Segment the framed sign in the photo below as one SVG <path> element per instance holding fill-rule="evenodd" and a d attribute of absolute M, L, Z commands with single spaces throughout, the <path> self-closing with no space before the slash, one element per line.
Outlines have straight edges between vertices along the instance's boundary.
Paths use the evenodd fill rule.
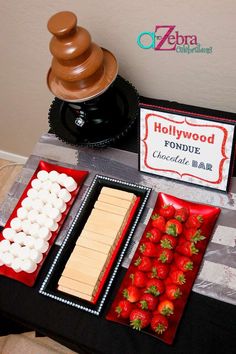
<path fill-rule="evenodd" d="M 235 135 L 236 115 L 229 113 L 200 108 L 163 101 L 147 99 L 143 98 L 140 105 L 140 142 L 139 165 L 140 171 L 149 173 L 223 191 L 228 191 L 230 186 L 230 177 L 231 177 L 235 160 Z"/>

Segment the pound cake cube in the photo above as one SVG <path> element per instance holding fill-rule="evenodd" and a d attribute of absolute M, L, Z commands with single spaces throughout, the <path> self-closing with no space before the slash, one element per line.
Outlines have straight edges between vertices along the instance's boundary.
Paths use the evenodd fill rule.
<path fill-rule="evenodd" d="M 97 201 L 105 203 L 111 205 L 121 207 L 127 210 L 129 209 L 132 204 L 132 201 L 130 201 L 122 199 L 108 195 L 104 194 L 100 194 L 97 200 Z"/>
<path fill-rule="evenodd" d="M 104 253 L 104 254 L 108 255 L 111 250 L 111 246 L 105 244 L 98 241 L 87 239 L 88 238 L 79 237 L 76 243 L 77 246 L 80 246 L 94 250 L 95 250 L 98 252 Z"/>
<path fill-rule="evenodd" d="M 127 213 L 127 209 L 119 206 L 109 204 L 105 202 L 97 201 L 96 202 L 94 206 L 95 209 L 107 212 L 116 214 L 125 217 Z"/>
<path fill-rule="evenodd" d="M 58 285 L 58 290 L 71 295 L 81 298 L 85 300 L 90 301 L 92 300 L 92 296 L 90 296 L 86 294 L 80 292 L 73 289 L 71 289 L 61 285 Z"/>
<path fill-rule="evenodd" d="M 99 193 L 107 195 L 114 197 L 115 197 L 129 201 L 135 201 L 133 200 L 137 197 L 134 194 L 129 192 L 113 188 L 107 187 L 102 187 L 101 192 Z"/>
<path fill-rule="evenodd" d="M 82 237 L 83 238 L 85 238 L 89 240 L 93 240 L 107 245 L 112 246 L 113 242 L 114 242 L 113 238 L 112 238 L 108 235 L 100 234 L 96 232 L 89 231 L 84 229 L 78 239 Z"/>

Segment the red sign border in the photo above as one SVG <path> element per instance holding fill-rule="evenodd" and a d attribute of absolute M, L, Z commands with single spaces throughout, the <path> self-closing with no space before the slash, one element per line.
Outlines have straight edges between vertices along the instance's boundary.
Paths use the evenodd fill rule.
<path fill-rule="evenodd" d="M 141 109 L 147 109 L 153 111 L 145 116 L 145 135 L 142 140 L 140 136 L 139 157 L 139 170 L 142 172 L 158 175 L 160 175 L 154 171 L 161 171 L 175 173 L 181 177 L 186 176 L 192 177 L 207 183 L 212 184 L 212 186 L 207 185 L 202 185 L 197 183 L 185 181 L 181 181 L 181 178 L 164 176 L 164 177 L 174 179 L 181 182 L 193 184 L 200 187 L 204 186 L 204 187 L 221 191 L 228 192 L 230 189 L 231 181 L 230 177 L 232 176 L 236 153 L 236 128 L 234 128 L 234 136 L 232 141 L 231 156 L 227 157 L 225 153 L 225 147 L 228 136 L 228 131 L 224 127 L 220 127 L 213 124 L 214 121 L 219 123 L 220 122 L 227 124 L 236 125 L 236 114 L 234 117 L 233 113 L 223 112 L 218 111 L 226 116 L 222 116 L 213 115 L 216 111 L 199 107 L 199 111 L 206 111 L 206 114 L 199 113 L 195 112 L 198 107 L 194 107 L 193 111 L 185 109 L 177 109 L 172 107 L 175 103 L 166 101 L 161 101 L 162 104 L 158 105 L 158 100 L 150 99 L 150 100 L 151 102 L 156 101 L 157 105 L 150 103 L 140 102 L 140 126 L 141 124 Z M 154 115 L 174 123 L 181 123 L 185 122 L 190 125 L 203 126 L 200 124 L 189 123 L 185 117 L 183 121 L 177 122 L 170 118 L 164 117 L 160 115 L 161 112 L 165 113 L 174 114 L 181 116 L 186 116 L 190 118 L 202 119 L 203 121 L 207 121 L 212 124 L 212 127 L 220 128 L 223 132 L 224 136 L 221 149 L 222 157 L 219 166 L 219 172 L 218 179 L 212 182 L 208 180 L 191 174 L 185 173 L 182 174 L 175 170 L 159 169 L 148 165 L 147 160 L 147 154 L 148 146 L 146 141 L 148 135 L 147 120 L 149 117 Z M 216 187 L 217 184 L 221 183 L 223 176 L 223 167 L 225 159 L 230 159 L 230 164 L 228 174 L 228 178 L 225 189 L 221 189 Z M 141 144 L 144 143 L 145 149 L 145 153 L 143 154 L 142 161 L 144 164 L 150 171 L 142 170 L 141 165 Z M 176 103 L 176 105 L 184 108 L 192 106 L 183 105 Z M 164 102 L 168 103 L 166 107 L 162 105 Z M 144 101 L 149 100 L 144 97 Z M 226 117 L 230 114 L 230 118 Z"/>

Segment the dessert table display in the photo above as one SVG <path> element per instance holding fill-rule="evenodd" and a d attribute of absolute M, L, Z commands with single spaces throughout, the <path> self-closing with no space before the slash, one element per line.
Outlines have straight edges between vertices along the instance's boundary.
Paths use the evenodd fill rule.
<path fill-rule="evenodd" d="M 39 163 L 48 164 L 69 170 L 76 181 L 73 171 L 87 171 L 81 181 L 78 193 L 66 213 L 66 217 L 57 232 L 36 277 L 30 286 L 4 275 L 0 276 L 0 309 L 3 314 L 59 341 L 73 349 L 90 353 L 118 353 L 118 338 L 122 339 L 126 352 L 143 352 L 145 347 L 147 352 L 154 353 L 157 348 L 168 354 L 170 349 L 185 353 L 202 351 L 206 353 L 210 345 L 218 346 L 219 350 L 227 345 L 230 351 L 232 343 L 229 339 L 229 333 L 235 326 L 235 313 L 233 304 L 236 302 L 234 245 L 236 184 L 233 177 L 231 193 L 221 193 L 163 178 L 150 176 L 138 171 L 138 154 L 113 148 L 102 151 L 71 147 L 58 140 L 53 134 L 44 134 L 40 139 L 22 171 L 0 208 L 1 225 L 7 229 L 13 225 L 5 225 L 7 221 L 11 222 L 18 210 L 34 179 Z M 141 298 L 129 304 L 136 307 L 147 305 L 147 294 L 156 300 L 155 310 L 145 310 L 154 318 L 162 315 L 170 328 L 156 335 L 133 330 L 130 326 L 130 319 L 121 319 L 117 311 L 126 289 L 132 285 L 135 264 L 140 257 L 147 257 L 154 264 L 149 271 L 137 270 L 145 274 L 145 281 L 139 289 Z M 155 241 L 153 229 L 158 230 L 157 214 L 167 212 L 170 204 L 176 210 L 165 219 L 167 226 L 159 233 L 160 239 Z M 86 274 L 94 281 L 93 285 L 78 276 L 83 277 L 86 270 L 84 266 L 86 257 L 101 265 L 96 279 L 95 265 L 88 265 L 92 272 Z M 183 207 L 190 211 L 192 222 L 200 222 L 193 233 L 190 221 L 180 221 L 180 211 Z M 98 248 L 107 241 L 104 225 L 110 229 L 116 224 L 112 246 Z M 216 336 L 217 330 L 214 323 L 222 321 L 222 310 L 227 317 L 222 335 Z M 214 336 L 207 345 L 206 340 L 198 341 L 198 336 L 210 331 L 211 322 Z M 157 296 L 144 291 L 157 286 L 153 280 L 164 286 Z M 186 258 L 194 267 L 186 272 L 180 269 Z M 84 282 L 89 286 L 75 290 L 71 288 L 71 283 Z M 119 193 L 116 198 L 121 200 L 121 205 L 110 204 L 114 191 Z M 81 256 L 80 250 L 88 250 L 88 238 L 96 248 Z M 170 262 L 161 262 L 169 253 L 173 257 Z M 99 241 L 92 239 L 95 234 L 103 235 Z M 166 279 L 159 273 L 160 269 L 167 271 Z M 124 202 L 122 198 L 131 198 L 130 206 Z M 91 259 L 95 251 L 103 256 Z M 97 225 L 97 230 L 90 230 L 91 224 Z M 197 329 L 198 334 L 190 336 L 191 331 Z M 172 241 L 176 241 L 176 245 L 170 246 Z M 115 319 L 123 324 L 113 323 Z M 1 234 L 8 238 L 6 231 Z M 78 259 L 80 270 L 76 268 Z M 183 231 L 178 231 L 181 224 Z M 173 345 L 168 346 L 163 340 Z M 177 286 L 173 292 L 173 284 Z M 109 222 L 110 215 L 113 222 Z"/>

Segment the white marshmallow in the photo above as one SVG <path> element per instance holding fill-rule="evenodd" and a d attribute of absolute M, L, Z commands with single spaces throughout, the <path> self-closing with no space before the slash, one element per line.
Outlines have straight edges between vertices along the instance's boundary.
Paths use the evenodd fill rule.
<path fill-rule="evenodd" d="M 54 232 L 58 229 L 58 223 L 54 222 L 52 226 L 50 228 L 51 231 Z"/>
<path fill-rule="evenodd" d="M 50 189 L 51 192 L 56 194 L 57 196 L 58 194 L 61 189 L 60 185 L 56 182 L 55 182 L 53 183 L 52 184 L 52 185 Z"/>
<path fill-rule="evenodd" d="M 53 183 L 49 180 L 42 182 L 41 187 L 41 189 L 46 190 L 48 190 L 48 192 L 51 188 L 52 184 Z"/>
<path fill-rule="evenodd" d="M 58 197 L 62 199 L 65 203 L 69 202 L 71 198 L 71 194 L 64 188 L 62 188 L 58 193 Z"/>
<path fill-rule="evenodd" d="M 60 222 L 61 218 L 62 220 L 62 214 L 61 212 L 57 218 L 55 218 L 55 222 L 57 223 Z"/>
<path fill-rule="evenodd" d="M 42 213 L 46 215 L 47 214 L 46 210 L 52 208 L 53 206 L 51 202 L 51 199 L 50 202 L 48 202 L 44 204 L 44 209 L 43 207 Z"/>
<path fill-rule="evenodd" d="M 38 192 L 38 195 L 39 199 L 43 201 L 45 203 L 49 202 L 51 198 L 50 192 L 46 190 L 42 189 Z"/>
<path fill-rule="evenodd" d="M 29 258 L 30 252 L 30 248 L 26 246 L 25 246 L 21 247 L 21 248 L 19 252 L 19 258 L 21 259 L 25 259 Z"/>
<path fill-rule="evenodd" d="M 56 220 L 61 214 L 61 213 L 57 208 L 53 207 L 49 207 L 45 208 L 45 214 L 50 218 L 53 220 Z"/>
<path fill-rule="evenodd" d="M 3 253 L 1 257 L 2 259 L 2 261 L 5 265 L 10 266 L 11 266 L 12 262 L 14 258 L 14 257 L 10 252 L 7 252 Z"/>
<path fill-rule="evenodd" d="M 15 235 L 14 242 L 22 246 L 23 246 L 24 242 L 24 240 L 26 236 L 24 232 L 20 232 Z"/>
<path fill-rule="evenodd" d="M 32 236 L 26 236 L 24 239 L 24 245 L 28 247 L 29 248 L 33 248 L 34 246 L 34 242 L 35 238 Z"/>
<path fill-rule="evenodd" d="M 41 239 L 35 239 L 35 241 L 34 248 L 40 252 L 45 253 L 47 251 L 49 247 L 49 243 L 48 242 Z"/>
<path fill-rule="evenodd" d="M 45 222 L 43 226 L 46 226 L 50 231 L 52 227 L 53 227 L 54 223 L 54 221 L 48 217 L 45 216 Z"/>
<path fill-rule="evenodd" d="M 11 228 L 5 228 L 2 233 L 3 237 L 7 240 L 12 241 L 14 241 L 14 238 L 16 234 L 16 231 Z"/>
<path fill-rule="evenodd" d="M 50 191 L 50 197 L 51 197 L 49 202 L 47 203 L 53 204 L 53 200 L 57 198 L 58 198 L 57 193 L 56 193 L 51 190 Z"/>
<path fill-rule="evenodd" d="M 39 229 L 38 234 L 38 238 L 42 239 L 46 241 L 48 241 L 51 237 L 52 235 L 50 231 L 47 227 L 43 227 Z"/>
<path fill-rule="evenodd" d="M 50 203 L 46 203 L 43 210 L 43 214 L 46 216 L 49 216 L 50 214 L 50 210 L 52 209 L 52 205 Z"/>
<path fill-rule="evenodd" d="M 32 223 L 31 224 L 30 220 L 26 219 L 28 220 L 23 220 L 22 223 L 22 229 L 25 234 L 29 234 L 31 229 Z"/>
<path fill-rule="evenodd" d="M 54 198 L 53 200 L 52 198 L 52 203 L 55 208 L 59 209 L 62 214 L 66 209 L 66 205 L 64 201 L 65 200 L 63 200 L 59 198 Z"/>
<path fill-rule="evenodd" d="M 33 273 L 37 268 L 37 264 L 30 259 L 29 258 L 27 259 L 22 260 L 21 265 L 22 270 L 28 273 Z"/>
<path fill-rule="evenodd" d="M 29 256 L 31 260 L 37 264 L 40 263 L 43 258 L 43 254 L 37 250 L 35 249 L 31 249 L 30 252 L 30 256 Z"/>
<path fill-rule="evenodd" d="M 32 180 L 31 185 L 34 189 L 38 191 L 39 190 L 40 190 L 42 182 L 37 178 L 36 178 Z"/>
<path fill-rule="evenodd" d="M 28 211 L 32 209 L 33 200 L 31 198 L 27 197 L 23 199 L 21 204 L 23 208 L 24 207 L 27 211 L 28 209 Z"/>
<path fill-rule="evenodd" d="M 56 208 L 52 208 L 52 210 L 50 214 L 50 216 L 53 220 L 57 221 L 55 220 L 60 220 L 61 216 L 61 212 Z"/>
<path fill-rule="evenodd" d="M 48 179 L 48 175 L 49 175 L 47 171 L 43 170 L 42 170 L 37 173 L 37 177 L 41 182 L 42 180 L 42 182 L 47 180 Z"/>
<path fill-rule="evenodd" d="M 67 177 L 64 182 L 64 187 L 70 192 L 74 192 L 72 191 L 76 190 L 77 186 L 77 184 L 75 180 L 71 177 Z"/>
<path fill-rule="evenodd" d="M 59 174 L 57 181 L 60 185 L 64 186 L 65 178 L 66 180 L 67 176 L 65 173 L 60 173 L 62 174 Z"/>
<path fill-rule="evenodd" d="M 11 244 L 10 247 L 10 254 L 11 252 L 13 256 L 17 257 L 19 256 L 21 247 L 19 243 L 15 243 L 15 242 Z"/>
<path fill-rule="evenodd" d="M 37 211 L 33 209 L 29 211 L 28 216 L 29 221 L 32 223 L 36 222 L 39 215 L 38 211 Z"/>
<path fill-rule="evenodd" d="M 17 232 L 21 230 L 22 230 L 22 221 L 17 217 L 15 218 L 13 218 L 10 223 L 11 228 Z"/>
<path fill-rule="evenodd" d="M 28 216 L 28 212 L 25 208 L 21 207 L 17 209 L 17 217 L 21 220 L 25 220 Z"/>
<path fill-rule="evenodd" d="M 40 199 L 36 199 L 32 201 L 32 209 L 33 209 L 39 212 L 43 212 L 42 211 L 44 207 L 44 204 L 42 200 Z"/>
<path fill-rule="evenodd" d="M 22 261 L 19 259 L 21 258 L 15 257 L 17 258 L 14 258 L 12 262 L 11 267 L 15 272 L 19 272 L 23 269 L 21 267 Z"/>
<path fill-rule="evenodd" d="M 49 218 L 48 217 L 45 225 L 50 231 L 55 232 L 58 228 L 58 223 Z"/>
<path fill-rule="evenodd" d="M 38 195 L 38 191 L 33 188 L 30 188 L 27 192 L 27 196 L 32 199 L 32 200 L 37 199 Z"/>
<path fill-rule="evenodd" d="M 64 213 L 66 211 L 67 207 L 66 202 L 63 207 L 62 209 L 61 207 L 61 213 Z"/>
<path fill-rule="evenodd" d="M 40 225 L 38 223 L 34 223 L 31 225 L 30 232 L 29 234 L 34 237 L 38 237 L 38 233 L 40 228 Z"/>
<path fill-rule="evenodd" d="M 10 241 L 8 240 L 1 240 L 0 243 L 0 251 L 4 252 L 8 252 L 10 249 Z"/>
<path fill-rule="evenodd" d="M 58 180 L 59 174 L 57 171 L 53 170 L 49 172 L 49 177 L 50 181 L 55 182 L 59 181 Z"/>
<path fill-rule="evenodd" d="M 41 226 L 45 226 L 46 225 L 47 217 L 43 214 L 39 214 L 37 218 L 37 223 Z"/>

